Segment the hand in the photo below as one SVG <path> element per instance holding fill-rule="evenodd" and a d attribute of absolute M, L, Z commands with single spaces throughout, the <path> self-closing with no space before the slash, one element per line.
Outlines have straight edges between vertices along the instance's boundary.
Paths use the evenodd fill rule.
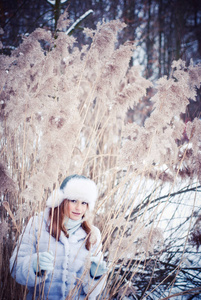
<path fill-rule="evenodd" d="M 95 278 L 100 277 L 109 270 L 108 269 L 106 266 L 106 262 L 102 260 L 101 261 L 99 257 L 91 257 L 91 266 L 90 271 L 91 277 L 94 277 L 95 275 Z"/>
<path fill-rule="evenodd" d="M 37 269 L 39 272 L 41 270 L 48 271 L 52 271 L 53 269 L 53 263 L 54 257 L 52 251 L 48 251 L 50 252 L 39 252 L 36 256 L 33 262 L 33 266 L 35 273 Z M 38 261 L 38 256 L 39 254 L 39 268 L 37 267 Z M 40 267 L 40 270 L 39 269 Z"/>

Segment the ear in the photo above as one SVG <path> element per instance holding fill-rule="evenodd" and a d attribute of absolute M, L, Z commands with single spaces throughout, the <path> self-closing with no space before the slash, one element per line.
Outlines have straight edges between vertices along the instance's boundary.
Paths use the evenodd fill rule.
<path fill-rule="evenodd" d="M 63 192 L 59 189 L 54 189 L 56 190 L 53 190 L 51 194 L 48 198 L 46 204 L 47 207 L 56 207 L 58 206 L 63 202 L 64 196 Z"/>

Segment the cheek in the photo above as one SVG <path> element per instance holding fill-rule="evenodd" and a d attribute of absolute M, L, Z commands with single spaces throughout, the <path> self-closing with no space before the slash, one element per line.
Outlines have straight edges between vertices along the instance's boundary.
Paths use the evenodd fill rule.
<path fill-rule="evenodd" d="M 84 214 L 87 210 L 87 206 L 84 206 L 83 211 Z"/>
<path fill-rule="evenodd" d="M 68 202 L 65 207 L 65 215 L 69 217 L 69 213 L 72 211 L 72 203 L 70 202 Z"/>
<path fill-rule="evenodd" d="M 70 203 L 69 201 L 68 210 L 70 213 L 73 209 L 73 203 L 71 202 Z"/>

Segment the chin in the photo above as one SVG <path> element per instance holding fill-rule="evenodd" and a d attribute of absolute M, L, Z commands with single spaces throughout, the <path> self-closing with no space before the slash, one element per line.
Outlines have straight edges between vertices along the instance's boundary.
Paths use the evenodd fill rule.
<path fill-rule="evenodd" d="M 81 219 L 82 216 L 80 215 L 72 215 L 71 218 L 73 220 L 77 220 Z"/>

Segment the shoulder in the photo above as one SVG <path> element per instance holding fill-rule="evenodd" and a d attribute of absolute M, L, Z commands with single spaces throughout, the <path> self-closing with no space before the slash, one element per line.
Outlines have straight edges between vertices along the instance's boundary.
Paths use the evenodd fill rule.
<path fill-rule="evenodd" d="M 93 234 L 100 235 L 101 235 L 99 228 L 93 225 L 92 226 L 91 231 L 95 233 Z"/>
<path fill-rule="evenodd" d="M 96 244 L 94 243 L 100 242 L 101 238 L 101 234 L 99 229 L 97 229 L 99 228 L 93 225 L 91 229 L 91 235 L 90 240 L 91 244 Z"/>
<path fill-rule="evenodd" d="M 30 231 L 37 230 L 46 224 L 47 220 L 48 216 L 47 218 L 48 215 L 46 211 L 42 212 L 31 217 L 28 222 L 24 229 L 26 232 L 32 230 Z"/>

